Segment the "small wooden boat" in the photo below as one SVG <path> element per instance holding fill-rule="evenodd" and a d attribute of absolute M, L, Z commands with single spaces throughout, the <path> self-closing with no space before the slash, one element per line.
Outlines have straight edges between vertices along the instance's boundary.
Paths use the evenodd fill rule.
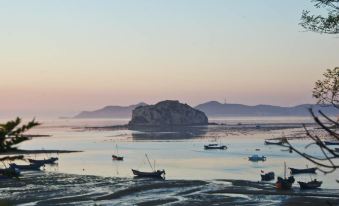
<path fill-rule="evenodd" d="M 112 159 L 116 161 L 123 161 L 124 157 L 123 159 L 123 156 L 119 156 L 118 147 L 116 144 L 116 154 L 114 154 L 112 155 Z"/>
<path fill-rule="evenodd" d="M 152 169 L 152 172 L 142 172 L 138 170 L 132 169 L 133 174 L 137 177 L 147 177 L 156 178 L 160 178 L 164 179 L 165 174 L 165 170 L 164 169 L 162 170 L 155 170 L 155 160 L 154 163 L 153 167 L 147 155 L 146 153 L 145 155 L 147 160 L 151 169 Z"/>
<path fill-rule="evenodd" d="M 264 173 L 264 171 L 261 171 L 262 175 L 261 173 L 261 180 L 264 181 L 269 181 L 274 180 L 275 176 L 274 172 L 273 172 Z"/>
<path fill-rule="evenodd" d="M 324 144 L 327 145 L 339 145 L 339 141 L 324 141 Z"/>
<path fill-rule="evenodd" d="M 281 140 L 277 141 L 265 140 L 265 145 L 283 145 L 283 141 Z"/>
<path fill-rule="evenodd" d="M 59 159 L 55 157 L 52 157 L 48 159 L 40 160 L 28 159 L 29 162 L 33 164 L 53 164 Z"/>
<path fill-rule="evenodd" d="M 249 157 L 248 156 L 249 161 L 255 162 L 262 161 L 266 161 L 266 157 L 264 156 L 253 155 Z"/>
<path fill-rule="evenodd" d="M 25 165 L 18 165 L 14 163 L 8 165 L 10 165 L 10 168 L 14 168 L 14 169 L 16 168 L 20 170 L 40 170 L 40 167 L 44 166 L 44 164 L 38 164 L 40 163 Z"/>
<path fill-rule="evenodd" d="M 204 145 L 204 148 L 205 150 L 216 149 L 224 150 L 228 148 L 227 147 L 226 145 L 214 144 L 207 144 L 209 145 Z"/>
<path fill-rule="evenodd" d="M 300 169 L 292 168 L 288 168 L 291 170 L 291 174 L 297 174 L 312 173 L 316 173 L 317 168 L 315 167 L 313 168 Z"/>
<path fill-rule="evenodd" d="M 291 189 L 293 184 L 295 181 L 294 177 L 292 176 L 288 177 L 290 178 L 284 178 L 278 177 L 276 184 L 276 189 L 280 189 L 287 190 Z"/>
<path fill-rule="evenodd" d="M 13 168 L 9 167 L 11 168 L 0 169 L 0 176 L 4 178 L 1 179 L 15 178 L 19 177 L 21 172 L 20 171 L 18 168 Z"/>
<path fill-rule="evenodd" d="M 123 157 L 122 156 L 112 155 L 112 159 L 118 161 L 123 161 Z"/>
<path fill-rule="evenodd" d="M 294 177 L 292 176 L 291 176 L 287 178 L 286 175 L 286 162 L 284 162 L 284 178 L 280 177 L 277 178 L 277 181 L 275 185 L 276 187 L 276 189 L 287 190 L 291 189 L 293 184 L 295 181 Z"/>
<path fill-rule="evenodd" d="M 309 182 L 304 182 L 298 181 L 299 185 L 300 185 L 300 189 L 315 189 L 319 188 L 322 184 L 322 181 L 318 181 L 315 179 Z"/>
<path fill-rule="evenodd" d="M 132 171 L 135 176 L 142 177 L 160 178 L 163 178 L 163 175 L 165 175 L 165 170 L 158 170 L 151 172 L 143 172 L 133 169 L 132 170 Z"/>

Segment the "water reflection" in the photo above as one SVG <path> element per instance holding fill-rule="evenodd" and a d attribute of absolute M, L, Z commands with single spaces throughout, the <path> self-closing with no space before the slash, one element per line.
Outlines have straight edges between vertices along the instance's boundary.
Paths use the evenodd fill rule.
<path fill-rule="evenodd" d="M 170 140 L 187 139 L 200 138 L 204 136 L 205 136 L 208 131 L 208 127 L 206 126 L 196 126 L 194 127 L 143 127 L 133 128 L 134 130 L 132 134 L 132 138 L 135 140 Z"/>

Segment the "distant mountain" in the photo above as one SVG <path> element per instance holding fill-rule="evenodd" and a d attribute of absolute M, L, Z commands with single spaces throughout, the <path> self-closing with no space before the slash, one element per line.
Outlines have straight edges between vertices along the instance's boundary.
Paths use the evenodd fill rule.
<path fill-rule="evenodd" d="M 308 108 L 312 107 L 316 112 L 320 109 L 326 114 L 330 116 L 339 116 L 339 110 L 332 106 L 324 105 L 320 105 L 304 104 L 291 107 L 284 107 L 268 105 L 259 105 L 251 106 L 239 104 L 223 104 L 216 101 L 211 101 L 199 105 L 194 108 L 204 112 L 208 117 L 216 117 L 239 116 L 309 116 L 310 114 Z"/>
<path fill-rule="evenodd" d="M 254 116 L 310 116 L 308 108 L 313 107 L 315 112 L 320 109 L 326 114 L 330 116 L 339 116 L 339 110 L 334 108 L 333 106 L 320 105 L 304 104 L 299 105 L 291 107 L 286 107 L 267 105 L 259 105 L 251 106 L 240 104 L 223 104 L 216 101 L 211 101 L 199 105 L 194 108 L 197 109 L 205 113 L 208 117 L 221 117 Z M 101 109 L 93 111 L 84 111 L 73 117 L 75 118 L 131 118 L 133 109 L 139 106 L 143 106 L 148 104 L 143 103 L 139 103 L 139 104 L 127 106 L 107 106 Z"/>
<path fill-rule="evenodd" d="M 139 103 L 139 104 L 127 106 L 107 106 L 101 109 L 92 111 L 83 111 L 72 118 L 131 118 L 132 114 L 132 110 L 136 108 L 137 107 L 146 105 L 148 104 L 143 103 Z"/>

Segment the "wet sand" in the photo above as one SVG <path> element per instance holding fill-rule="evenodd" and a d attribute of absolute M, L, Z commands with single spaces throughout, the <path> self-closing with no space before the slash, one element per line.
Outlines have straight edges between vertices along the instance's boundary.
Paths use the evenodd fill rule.
<path fill-rule="evenodd" d="M 75 175 L 58 173 L 42 172 L 32 172 L 30 173 L 24 173 L 19 180 L 1 180 L 0 189 L 0 205 L 16 205 L 20 204 L 33 205 L 144 205 L 205 205 L 294 205 L 339 205 L 339 190 L 333 190 L 325 189 L 309 191 L 301 191 L 296 187 L 290 191 L 280 191 L 275 189 L 273 183 L 267 183 L 238 180 L 213 180 L 209 181 L 195 180 L 160 180 L 148 179 L 116 178 L 82 175 Z"/>

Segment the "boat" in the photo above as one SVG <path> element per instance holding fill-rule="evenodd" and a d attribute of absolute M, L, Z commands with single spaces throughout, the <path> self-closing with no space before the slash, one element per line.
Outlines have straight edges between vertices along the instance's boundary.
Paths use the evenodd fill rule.
<path fill-rule="evenodd" d="M 118 153 L 118 147 L 116 144 L 116 154 L 114 154 L 112 155 L 112 159 L 116 161 L 123 161 L 124 157 L 123 159 L 123 156 L 119 156 Z"/>
<path fill-rule="evenodd" d="M 294 177 L 292 176 L 291 176 L 287 178 L 286 175 L 286 162 L 284 162 L 284 178 L 280 177 L 277 178 L 277 181 L 275 185 L 276 187 L 276 189 L 287 190 L 291 189 L 293 184 L 295 181 Z"/>
<path fill-rule="evenodd" d="M 319 188 L 322 184 L 322 181 L 318 181 L 315 179 L 309 182 L 304 182 L 298 181 L 299 185 L 300 185 L 300 189 L 315 189 Z"/>
<path fill-rule="evenodd" d="M 335 148 L 335 152 L 338 152 L 339 154 L 339 148 Z"/>
<path fill-rule="evenodd" d="M 53 164 L 59 159 L 56 157 L 52 157 L 48 159 L 40 160 L 28 159 L 29 162 L 33 164 Z"/>
<path fill-rule="evenodd" d="M 339 145 L 339 141 L 324 141 L 324 144 L 327 145 Z"/>
<path fill-rule="evenodd" d="M 123 157 L 122 156 L 112 155 L 112 159 L 118 161 L 123 161 Z"/>
<path fill-rule="evenodd" d="M 26 165 L 18 165 L 14 163 L 9 164 L 10 166 L 10 168 L 14 168 L 14 169 L 16 168 L 20 170 L 40 170 L 40 167 L 44 166 L 44 164 L 38 163 Z"/>
<path fill-rule="evenodd" d="M 284 178 L 278 177 L 277 180 L 276 185 L 276 189 L 280 189 L 287 190 L 291 189 L 293 184 L 295 181 L 294 177 L 292 176 L 288 177 L 290 178 Z"/>
<path fill-rule="evenodd" d="M 204 149 L 207 150 L 214 149 L 218 149 L 222 150 L 227 149 L 227 146 L 226 145 L 216 144 L 207 144 L 209 145 L 204 145 Z"/>
<path fill-rule="evenodd" d="M 291 170 L 291 174 L 297 174 L 312 173 L 316 173 L 317 168 L 315 167 L 313 168 L 300 169 L 292 168 L 288 168 Z"/>
<path fill-rule="evenodd" d="M 155 160 L 154 163 L 153 167 L 152 164 L 151 164 L 147 155 L 146 153 L 145 155 L 150 167 L 153 170 L 150 172 L 144 172 L 134 169 L 132 169 L 133 175 L 135 175 L 137 177 L 141 177 L 141 178 L 145 177 L 156 178 L 160 178 L 164 179 L 165 178 L 165 174 L 166 174 L 164 169 L 160 170 L 155 170 Z"/>
<path fill-rule="evenodd" d="M 265 145 L 283 145 L 283 141 L 282 140 L 274 141 L 269 140 L 265 140 Z"/>
<path fill-rule="evenodd" d="M 266 157 L 264 156 L 253 155 L 249 157 L 248 156 L 249 161 L 255 162 L 262 161 L 266 161 Z"/>
<path fill-rule="evenodd" d="M 263 171 L 261 171 L 261 180 L 264 181 L 269 181 L 274 180 L 275 176 L 274 172 L 263 173 L 265 172 Z"/>
<path fill-rule="evenodd" d="M 159 178 L 163 178 L 163 175 L 165 175 L 165 170 L 158 170 L 151 172 L 143 172 L 133 169 L 132 170 L 133 174 L 138 177 L 146 177 Z"/>
<path fill-rule="evenodd" d="M 15 178 L 13 177 L 17 178 L 19 177 L 21 172 L 20 171 L 18 168 L 14 168 L 8 167 L 10 168 L 0 169 L 0 174 L 1 178 L 0 179 L 4 179 Z"/>

